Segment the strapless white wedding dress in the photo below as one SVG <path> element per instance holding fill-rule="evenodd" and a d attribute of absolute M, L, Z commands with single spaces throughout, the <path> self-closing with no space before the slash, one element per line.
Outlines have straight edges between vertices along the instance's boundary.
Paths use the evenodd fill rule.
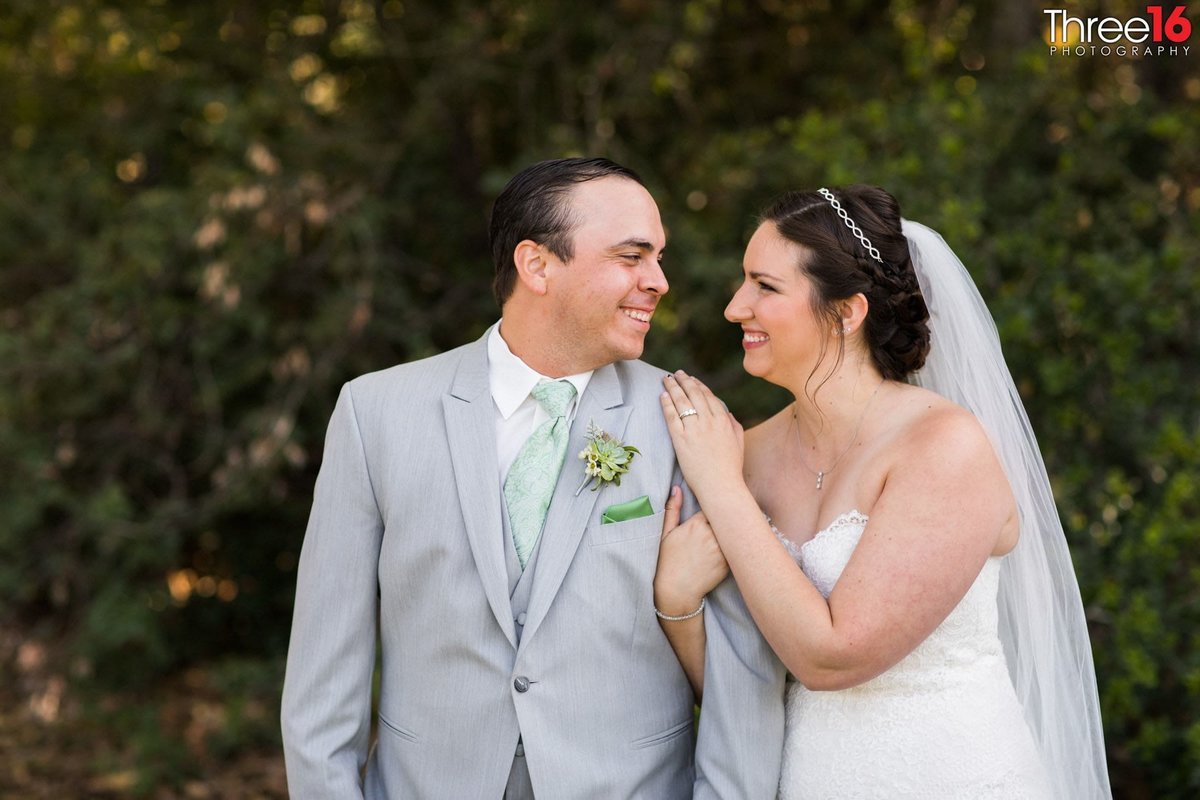
<path fill-rule="evenodd" d="M 779 796 L 783 800 L 875 798 L 918 798 L 922 800 L 1049 799 L 1051 795 L 1041 762 L 1013 689 L 998 636 L 997 597 L 1001 559 L 993 556 L 953 612 L 915 650 L 880 676 L 856 687 L 838 691 L 812 691 L 790 678 L 787 689 L 785 746 Z M 830 526 L 799 547 L 776 529 L 776 534 L 811 581 L 827 598 L 863 534 L 868 518 L 854 510 L 838 517 Z"/>

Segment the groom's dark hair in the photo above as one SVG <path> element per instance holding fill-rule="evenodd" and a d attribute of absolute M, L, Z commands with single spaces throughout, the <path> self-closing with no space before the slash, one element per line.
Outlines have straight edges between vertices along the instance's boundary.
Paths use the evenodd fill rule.
<path fill-rule="evenodd" d="M 568 199 L 570 191 L 576 184 L 611 176 L 622 177 L 644 185 L 637 173 L 606 158 L 565 158 L 539 162 L 521 171 L 511 179 L 494 202 L 490 219 L 489 236 L 495 270 L 493 291 L 498 304 L 502 307 L 514 290 L 517 276 L 513 255 L 517 244 L 528 239 L 543 245 L 563 261 L 569 261 L 574 255 L 572 234 L 577 222 L 572 214 Z"/>

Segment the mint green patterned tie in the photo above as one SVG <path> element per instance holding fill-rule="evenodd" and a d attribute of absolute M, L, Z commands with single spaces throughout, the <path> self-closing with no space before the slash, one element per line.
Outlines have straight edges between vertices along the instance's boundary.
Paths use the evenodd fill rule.
<path fill-rule="evenodd" d="M 518 454 L 509 471 L 504 484 L 504 491 L 516 553 L 523 570 L 539 537 L 555 485 L 566 455 L 568 432 L 566 413 L 576 393 L 574 385 L 567 381 L 541 380 L 530 392 L 550 417 L 533 432 Z"/>

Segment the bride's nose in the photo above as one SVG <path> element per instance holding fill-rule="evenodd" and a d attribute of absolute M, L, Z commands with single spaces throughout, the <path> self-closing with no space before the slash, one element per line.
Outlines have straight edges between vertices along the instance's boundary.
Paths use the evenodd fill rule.
<path fill-rule="evenodd" d="M 747 304 L 742 299 L 742 288 L 739 288 L 734 294 L 724 311 L 724 316 L 727 321 L 734 323 L 742 323 L 752 318 L 752 314 Z"/>

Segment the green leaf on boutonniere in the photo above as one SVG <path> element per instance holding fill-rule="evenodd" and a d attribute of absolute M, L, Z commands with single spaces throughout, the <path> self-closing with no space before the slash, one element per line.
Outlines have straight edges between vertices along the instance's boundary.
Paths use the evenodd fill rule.
<path fill-rule="evenodd" d="M 621 475 L 628 472 L 632 459 L 641 452 L 634 446 L 626 445 L 589 421 L 586 433 L 588 444 L 579 454 L 579 458 L 585 461 L 585 479 L 576 495 L 590 482 L 595 482 L 591 490 L 596 491 L 608 482 L 618 486 L 621 482 Z"/>

